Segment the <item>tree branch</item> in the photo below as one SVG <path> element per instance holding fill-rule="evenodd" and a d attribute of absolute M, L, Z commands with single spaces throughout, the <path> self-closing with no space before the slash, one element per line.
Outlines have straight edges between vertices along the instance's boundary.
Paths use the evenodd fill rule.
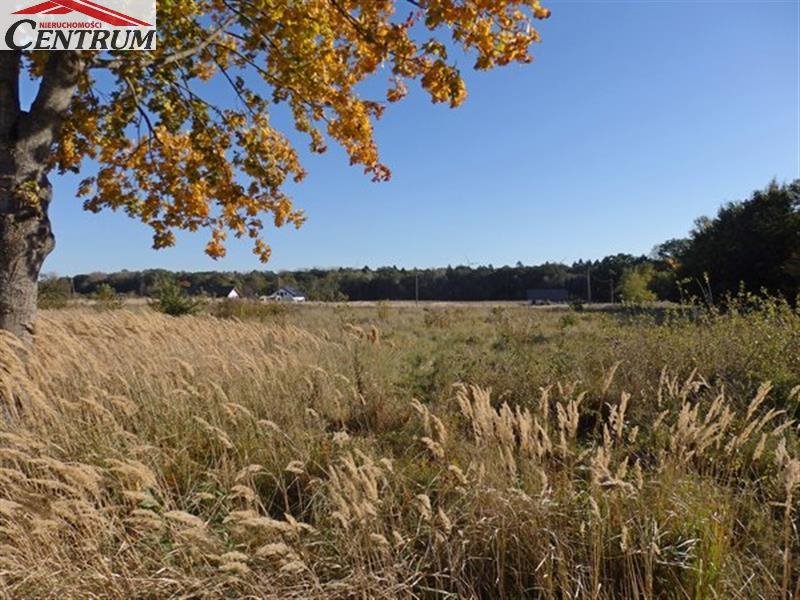
<path fill-rule="evenodd" d="M 20 150 L 30 152 L 34 161 L 42 163 L 46 160 L 52 144 L 58 133 L 77 89 L 79 78 L 85 62 L 80 52 L 67 52 L 53 51 L 50 55 L 45 66 L 39 90 L 29 112 L 24 114 L 20 120 Z"/>
<path fill-rule="evenodd" d="M 160 58 L 145 63 L 144 67 L 157 69 L 192 56 L 199 53 L 213 42 L 232 24 L 239 18 L 235 15 L 232 15 L 197 43 L 193 45 Z M 97 59 L 91 65 L 97 67 L 111 69 L 119 68 L 123 64 L 123 59 L 106 60 L 102 59 Z"/>

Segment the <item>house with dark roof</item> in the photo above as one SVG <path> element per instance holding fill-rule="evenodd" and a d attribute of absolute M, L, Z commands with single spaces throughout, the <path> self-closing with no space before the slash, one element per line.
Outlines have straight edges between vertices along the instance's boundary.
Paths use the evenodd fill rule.
<path fill-rule="evenodd" d="M 304 302 L 306 299 L 303 293 L 291 286 L 283 286 L 274 293 L 261 298 L 264 300 L 281 301 L 294 302 Z"/>

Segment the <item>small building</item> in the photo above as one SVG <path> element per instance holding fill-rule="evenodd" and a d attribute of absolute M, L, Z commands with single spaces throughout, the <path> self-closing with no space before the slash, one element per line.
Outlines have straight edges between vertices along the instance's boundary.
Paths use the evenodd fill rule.
<path fill-rule="evenodd" d="M 569 291 L 563 288 L 544 288 L 542 289 L 529 289 L 526 294 L 527 300 L 534 304 L 565 303 L 569 301 Z"/>
<path fill-rule="evenodd" d="M 274 293 L 261 298 L 264 300 L 281 301 L 292 302 L 303 302 L 307 299 L 300 291 L 293 287 L 289 286 L 283 286 Z"/>
<path fill-rule="evenodd" d="M 228 299 L 240 299 L 242 296 L 235 286 L 228 291 L 228 293 L 224 296 Z"/>

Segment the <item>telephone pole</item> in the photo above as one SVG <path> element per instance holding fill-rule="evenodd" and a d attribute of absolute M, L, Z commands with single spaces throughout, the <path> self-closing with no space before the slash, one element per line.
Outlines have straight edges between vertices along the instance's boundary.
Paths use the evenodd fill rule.
<path fill-rule="evenodd" d="M 587 267 L 587 303 L 591 303 L 592 301 L 591 278 L 591 267 Z"/>

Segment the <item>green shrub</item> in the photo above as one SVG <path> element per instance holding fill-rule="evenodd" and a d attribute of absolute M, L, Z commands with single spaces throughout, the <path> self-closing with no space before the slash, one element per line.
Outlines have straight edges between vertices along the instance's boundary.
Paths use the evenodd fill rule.
<path fill-rule="evenodd" d="M 116 291 L 113 287 L 106 283 L 102 283 L 97 288 L 93 296 L 96 308 L 103 310 L 114 310 L 122 308 L 124 305 L 124 300 Z"/>
<path fill-rule="evenodd" d="M 204 304 L 202 300 L 190 297 L 186 293 L 178 284 L 173 281 L 168 279 L 164 279 L 159 282 L 155 289 L 155 297 L 149 303 L 150 307 L 157 311 L 173 316 L 178 316 L 197 313 Z"/>
<path fill-rule="evenodd" d="M 619 286 L 618 291 L 619 295 L 623 302 L 630 303 L 637 303 L 652 302 L 658 299 L 655 294 L 649 287 L 654 275 L 654 270 L 651 264 L 645 264 L 625 271 Z"/>
<path fill-rule="evenodd" d="M 37 307 L 41 309 L 64 309 L 68 304 L 70 296 L 70 288 L 67 280 L 56 277 L 46 277 L 41 280 L 38 285 Z"/>

